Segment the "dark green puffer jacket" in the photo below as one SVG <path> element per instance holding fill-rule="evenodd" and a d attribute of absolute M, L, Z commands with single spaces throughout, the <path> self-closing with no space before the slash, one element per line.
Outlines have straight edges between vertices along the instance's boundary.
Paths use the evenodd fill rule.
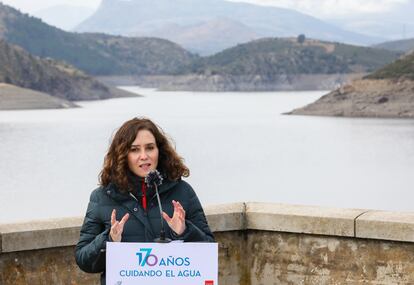
<path fill-rule="evenodd" d="M 106 187 L 100 187 L 92 192 L 83 224 L 80 233 L 80 238 L 76 248 L 76 261 L 79 267 L 85 272 L 94 273 L 103 272 L 101 282 L 105 282 L 105 252 L 106 242 L 109 241 L 109 232 L 111 225 L 111 214 L 113 209 L 116 209 L 116 219 L 119 220 L 127 213 L 131 214 L 128 220 L 125 224 L 122 236 L 122 242 L 153 242 L 155 238 L 159 237 L 161 225 L 160 224 L 160 215 L 156 197 L 152 192 L 148 199 L 148 207 L 146 212 L 141 205 L 141 196 L 137 197 L 137 200 L 128 193 L 121 193 L 115 185 L 111 184 Z M 186 212 L 186 231 L 180 236 L 175 235 L 165 221 L 165 228 L 166 236 L 174 240 L 178 239 L 190 242 L 214 242 L 214 238 L 209 228 L 201 205 L 198 198 L 190 185 L 184 181 L 180 180 L 174 182 L 165 180 L 159 188 L 160 199 L 164 211 L 171 217 L 173 213 L 173 209 L 172 200 L 179 201 Z"/>

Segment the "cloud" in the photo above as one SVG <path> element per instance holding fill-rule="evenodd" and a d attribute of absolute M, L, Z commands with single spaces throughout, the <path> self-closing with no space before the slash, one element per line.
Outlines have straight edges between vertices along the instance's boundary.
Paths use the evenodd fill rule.
<path fill-rule="evenodd" d="M 269 6 L 274 6 L 292 9 L 317 17 L 324 18 L 345 17 L 357 14 L 366 14 L 385 13 L 395 8 L 400 5 L 408 3 L 411 0 L 228 0 L 230 1 L 245 2 Z"/>

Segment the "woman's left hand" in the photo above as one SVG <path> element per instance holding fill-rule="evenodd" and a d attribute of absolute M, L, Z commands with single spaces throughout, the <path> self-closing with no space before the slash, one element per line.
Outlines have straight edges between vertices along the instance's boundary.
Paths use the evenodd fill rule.
<path fill-rule="evenodd" d="M 173 200 L 172 203 L 174 207 L 174 211 L 171 219 L 164 211 L 163 213 L 163 217 L 168 224 L 171 229 L 178 235 L 182 235 L 186 228 L 185 221 L 185 211 L 181 204 L 177 201 Z"/>

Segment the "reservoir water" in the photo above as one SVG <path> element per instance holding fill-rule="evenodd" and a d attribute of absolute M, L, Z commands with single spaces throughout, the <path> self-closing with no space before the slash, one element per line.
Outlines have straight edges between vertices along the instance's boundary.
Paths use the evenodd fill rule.
<path fill-rule="evenodd" d="M 403 211 L 412 211 L 414 207 L 414 121 L 402 119 L 373 119 L 291 116 L 281 114 L 314 101 L 326 92 L 209 93 L 175 92 L 163 92 L 135 87 L 124 88 L 146 96 L 142 97 L 78 103 L 82 108 L 56 110 L 0 111 L 0 223 L 27 220 L 63 217 L 84 215 L 90 193 L 97 185 L 97 179 L 110 138 L 119 125 L 134 116 L 145 116 L 154 120 L 174 139 L 177 150 L 184 158 L 191 171 L 191 176 L 186 180 L 194 187 L 204 205 L 244 201 L 253 201 Z"/>

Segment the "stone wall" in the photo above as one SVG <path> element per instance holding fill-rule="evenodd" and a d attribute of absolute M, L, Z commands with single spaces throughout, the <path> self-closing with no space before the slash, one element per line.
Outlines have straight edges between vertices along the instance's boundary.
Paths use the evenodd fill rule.
<path fill-rule="evenodd" d="M 403 213 L 357 209 L 343 209 L 260 203 L 238 203 L 205 207 L 208 220 L 219 244 L 219 285 L 324 284 L 414 284 L 414 213 Z M 77 267 L 74 260 L 74 245 L 77 241 L 82 218 L 73 218 L 4 225 L 0 225 L 0 284 L 99 284 L 99 275 L 82 273 Z"/>

